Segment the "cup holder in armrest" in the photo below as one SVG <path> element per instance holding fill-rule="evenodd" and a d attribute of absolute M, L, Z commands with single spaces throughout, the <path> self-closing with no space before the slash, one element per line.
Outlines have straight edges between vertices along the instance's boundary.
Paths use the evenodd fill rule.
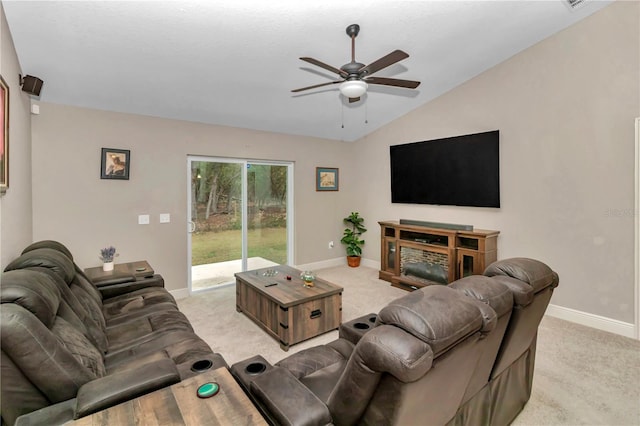
<path fill-rule="evenodd" d="M 245 372 L 250 375 L 257 375 L 262 373 L 266 370 L 266 366 L 264 363 L 260 362 L 255 362 L 248 364 L 245 368 Z"/>
<path fill-rule="evenodd" d="M 347 340 L 356 345 L 363 335 L 374 327 L 377 319 L 377 314 L 371 313 L 342 324 L 339 329 L 339 337 Z"/>
<path fill-rule="evenodd" d="M 208 370 L 213 366 L 213 362 L 211 360 L 205 359 L 204 360 L 200 360 L 193 363 L 191 367 L 192 371 L 200 373 Z"/>
<path fill-rule="evenodd" d="M 274 367 L 269 362 L 260 355 L 257 355 L 236 363 L 231 366 L 230 371 L 234 378 L 239 382 L 246 393 L 250 395 L 250 383 L 256 379 L 261 375 L 266 373 Z"/>

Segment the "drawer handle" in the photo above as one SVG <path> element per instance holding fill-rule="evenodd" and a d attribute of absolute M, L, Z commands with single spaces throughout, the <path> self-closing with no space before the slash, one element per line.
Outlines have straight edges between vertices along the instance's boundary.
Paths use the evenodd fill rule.
<path fill-rule="evenodd" d="M 313 310 L 310 315 L 310 318 L 313 319 L 318 318 L 322 315 L 322 311 L 319 309 L 315 310 Z"/>

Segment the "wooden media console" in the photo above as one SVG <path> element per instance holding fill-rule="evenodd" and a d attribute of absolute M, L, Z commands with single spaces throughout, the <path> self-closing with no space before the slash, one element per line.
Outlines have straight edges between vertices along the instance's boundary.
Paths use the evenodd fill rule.
<path fill-rule="evenodd" d="M 481 274 L 488 265 L 497 260 L 497 238 L 500 231 L 488 230 L 464 230 L 429 227 L 412 224 L 402 224 L 397 221 L 384 221 L 379 223 L 381 227 L 381 268 L 379 278 L 390 282 L 393 286 L 412 291 L 427 285 L 438 284 L 446 284 L 469 275 Z"/>

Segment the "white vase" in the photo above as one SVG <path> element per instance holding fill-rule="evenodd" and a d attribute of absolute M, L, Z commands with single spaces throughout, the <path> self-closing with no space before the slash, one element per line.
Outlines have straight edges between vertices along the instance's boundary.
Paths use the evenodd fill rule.
<path fill-rule="evenodd" d="M 103 265 L 103 271 L 108 272 L 108 271 L 112 271 L 114 268 L 114 262 L 112 261 L 110 262 L 104 262 Z"/>

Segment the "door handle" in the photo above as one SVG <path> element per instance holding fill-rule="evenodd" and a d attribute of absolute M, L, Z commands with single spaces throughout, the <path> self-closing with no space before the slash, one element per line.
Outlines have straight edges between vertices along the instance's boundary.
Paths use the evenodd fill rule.
<path fill-rule="evenodd" d="M 191 233 L 195 232 L 196 230 L 196 223 L 192 221 L 188 221 L 188 232 Z"/>

